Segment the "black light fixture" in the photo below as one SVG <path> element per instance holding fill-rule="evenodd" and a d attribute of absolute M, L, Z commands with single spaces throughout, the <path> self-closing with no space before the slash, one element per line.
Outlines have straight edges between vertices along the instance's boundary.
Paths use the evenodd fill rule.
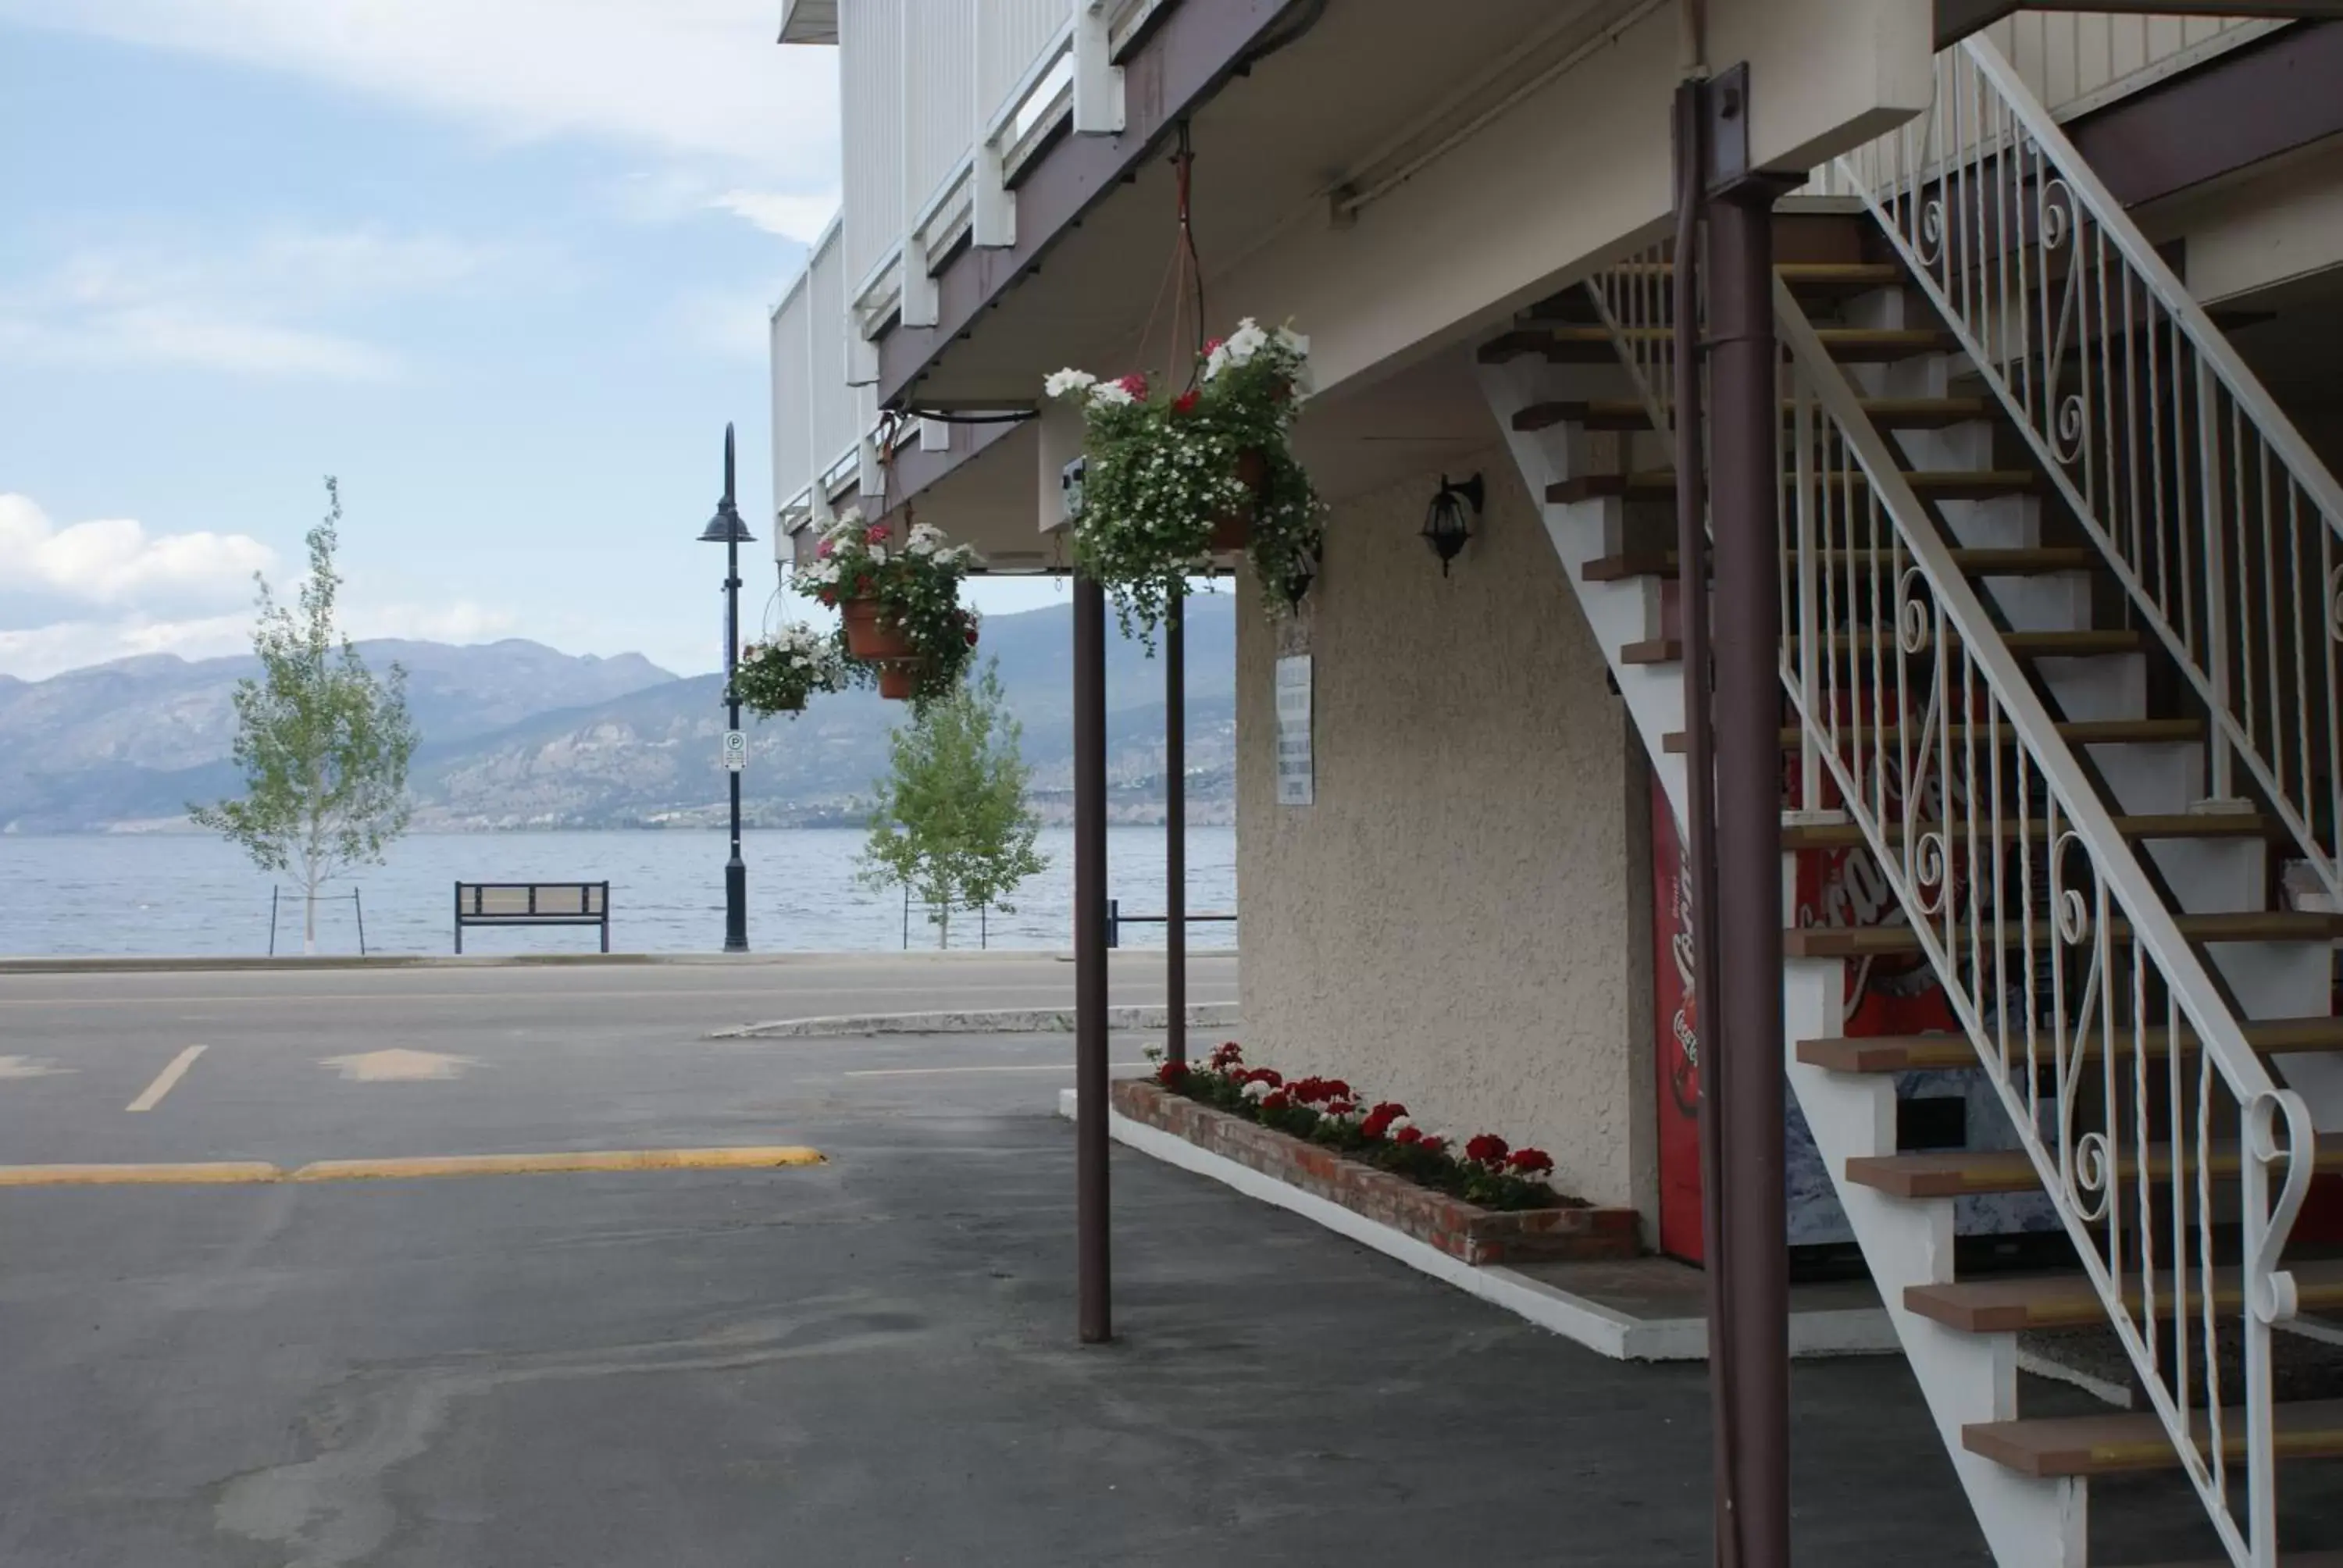
<path fill-rule="evenodd" d="M 1422 534 L 1440 560 L 1443 578 L 1449 575 L 1450 565 L 1473 536 L 1465 508 L 1469 502 L 1473 518 L 1477 518 L 1484 508 L 1485 487 L 1483 476 L 1477 472 L 1462 483 L 1451 483 L 1443 472 L 1440 487 L 1430 505 Z"/>
<path fill-rule="evenodd" d="M 735 457 L 733 427 L 728 423 L 725 439 L 723 494 L 714 515 L 699 538 L 701 543 L 720 543 L 727 547 L 727 573 L 722 588 L 725 598 L 723 668 L 726 679 L 722 700 L 728 705 L 729 733 L 738 733 L 741 727 L 739 695 L 734 683 L 739 651 L 739 546 L 755 539 L 738 510 L 735 497 Z M 726 872 L 726 953 L 747 952 L 746 869 L 741 849 L 741 770 L 737 767 L 728 767 L 730 840 Z"/>

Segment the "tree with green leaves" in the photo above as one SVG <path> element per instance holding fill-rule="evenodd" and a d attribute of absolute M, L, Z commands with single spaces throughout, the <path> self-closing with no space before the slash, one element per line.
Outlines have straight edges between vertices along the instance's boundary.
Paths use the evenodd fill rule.
<path fill-rule="evenodd" d="M 921 704 L 910 724 L 896 729 L 891 738 L 891 776 L 876 786 L 878 794 L 860 875 L 867 886 L 905 886 L 929 906 L 941 948 L 948 947 L 952 909 L 1015 909 L 1005 899 L 1021 881 L 1045 869 L 1049 861 L 1033 849 L 1040 821 L 1025 801 L 1029 773 L 1020 752 L 1021 728 L 1005 711 L 996 663 L 989 663 L 980 678 Z"/>
<path fill-rule="evenodd" d="M 279 603 L 263 575 L 256 573 L 258 613 L 253 638 L 261 675 L 239 681 L 232 698 L 237 723 L 232 755 L 246 780 L 245 798 L 190 808 L 191 819 L 239 845 L 263 871 L 294 875 L 304 891 L 304 953 L 316 951 L 316 907 L 319 888 L 357 865 L 378 863 L 410 819 L 405 779 L 418 738 L 407 710 L 404 669 L 395 663 L 377 679 L 336 623 L 340 578 L 333 565 L 342 512 L 337 479 L 327 477 L 327 517 L 306 536 L 310 572 L 298 589 L 297 609 Z"/>

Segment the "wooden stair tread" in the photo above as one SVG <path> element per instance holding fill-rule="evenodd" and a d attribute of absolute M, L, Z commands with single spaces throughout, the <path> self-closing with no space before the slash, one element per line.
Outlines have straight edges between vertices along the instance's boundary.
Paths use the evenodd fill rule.
<path fill-rule="evenodd" d="M 2041 1185 L 2029 1155 L 2019 1150 L 1946 1150 L 1851 1157 L 1845 1161 L 1845 1175 L 1853 1182 L 1903 1199 L 1952 1198 L 1976 1194 L 2039 1191 Z M 2216 1144 L 2207 1161 L 2213 1177 L 2228 1180 L 2241 1171 L 2240 1154 L 2236 1144 Z M 2312 1165 L 2318 1175 L 2343 1172 L 2343 1152 L 2328 1141 L 2316 1147 Z M 2151 1181 L 2163 1181 L 2170 1176 L 2171 1147 L 2157 1143 L 2147 1149 L 2147 1173 Z M 2121 1181 L 2137 1180 L 2140 1161 L 2128 1146 L 2116 1157 L 2117 1174 Z"/>
<path fill-rule="evenodd" d="M 2106 1307 L 2089 1277 L 2077 1272 L 1994 1278 L 1910 1286 L 1904 1292 L 1906 1309 L 1963 1332 L 2010 1332 L 2098 1325 L 2107 1322 Z M 2328 1311 L 2343 1305 L 2343 1260 L 2316 1260 L 2288 1263 L 2305 1309 Z M 2242 1310 L 2242 1274 L 2237 1268 L 2215 1270 L 2211 1300 L 2216 1312 L 2232 1316 Z M 2174 1311 L 2175 1286 L 2169 1271 L 2157 1276 L 2157 1300 L 2160 1312 Z M 2186 1311 L 2193 1315 L 2204 1310 L 2203 1279 L 2191 1269 Z M 2137 1311 L 2146 1300 L 2137 1275 L 2127 1277 L 2127 1300 Z"/>
<path fill-rule="evenodd" d="M 1544 429 L 1559 424 L 1574 423 L 1597 431 L 1653 431 L 1655 427 L 1644 403 L 1635 397 L 1539 401 L 1516 411 L 1511 419 L 1513 429 L 1527 432 Z M 1860 399 L 1867 417 L 1879 428 L 1937 428 L 1994 417 L 1994 407 L 1986 398 L 1973 397 L 1887 397 Z M 1795 403 L 1785 399 L 1781 407 L 1785 417 L 1795 412 Z"/>
<path fill-rule="evenodd" d="M 2002 634 L 2001 640 L 2009 652 L 2018 657 L 2079 658 L 2137 652 L 2147 648 L 2146 633 L 2132 629 L 2110 628 L 2071 631 L 2010 632 Z M 1622 661 L 1630 664 L 1674 663 L 1683 658 L 1681 639 L 1667 638 L 1641 640 L 1623 646 Z M 1832 633 L 1825 643 L 1835 652 L 1866 651 L 1873 639 L 1847 633 Z M 1878 636 L 1889 647 L 1895 646 L 1894 632 L 1883 630 Z M 1789 638 L 1788 648 L 1795 654 L 1800 639 Z M 1948 636 L 1946 642 L 1956 645 L 1959 638 Z"/>
<path fill-rule="evenodd" d="M 1527 354 L 1539 354 L 1555 363 L 1608 363 L 1617 356 L 1611 329 L 1601 325 L 1561 324 L 1515 328 L 1484 343 L 1477 352 L 1482 364 L 1501 364 Z M 1823 347 L 1835 359 L 1865 362 L 1885 362 L 1957 349 L 1959 341 L 1952 332 L 1938 328 L 1879 328 L 1824 326 L 1814 328 Z M 1622 328 L 1621 337 L 1629 343 L 1670 343 L 1675 335 L 1672 326 Z"/>
<path fill-rule="evenodd" d="M 2205 736 L 2204 721 L 2187 718 L 2161 719 L 2074 721 L 2057 723 L 2056 729 L 2061 739 L 2072 746 L 2129 743 L 2157 744 L 2197 741 Z M 2016 731 L 2007 724 L 1993 727 L 1983 724 L 1956 723 L 1946 728 L 1954 745 L 1997 743 L 2000 747 L 2014 748 L 2019 743 Z M 1897 745 L 1906 736 L 1904 725 L 1851 726 L 1840 730 L 1841 737 L 1866 744 Z M 1687 748 L 1684 731 L 1669 731 L 1663 737 L 1664 752 L 1682 755 Z M 1785 750 L 1797 749 L 1805 740 L 1802 727 L 1783 728 L 1779 739 Z"/>
<path fill-rule="evenodd" d="M 2196 941 L 2332 941 L 2343 936 L 2343 918 L 2324 912 L 2279 910 L 2177 915 L 2173 917 L 2183 936 Z M 1919 954 L 1922 950 L 1916 931 L 1906 924 L 1856 928 L 1801 928 L 1785 931 L 1784 949 L 1785 957 L 1855 959 L 1885 954 Z M 2046 920 L 2036 920 L 2033 946 L 2046 949 L 2056 938 Z M 2128 921 L 2110 921 L 2110 936 L 2117 941 L 2130 940 Z M 2024 939 L 2014 922 L 2006 934 L 2010 947 L 2020 946 Z"/>
<path fill-rule="evenodd" d="M 1840 1072 L 1868 1074 L 1972 1070 L 1979 1065 L 1976 1049 L 1965 1033 L 1942 1033 L 1824 1038 L 1799 1041 L 1796 1056 L 1802 1063 Z M 2295 1019 L 2241 1020 L 2239 1028 L 2248 1044 L 2262 1054 L 2343 1051 L 2343 1017 L 2318 1016 Z M 2160 1025 L 2143 1030 L 2136 1042 L 2128 1036 L 2117 1041 L 2120 1053 L 2127 1058 L 2137 1048 L 2154 1060 L 2169 1054 L 2174 1032 Z M 2193 1053 L 2197 1044 L 2193 1030 L 2183 1029 L 2178 1037 L 2184 1053 Z M 2096 1033 L 2082 1042 L 2081 1056 L 2093 1059 L 2101 1041 Z"/>
<path fill-rule="evenodd" d="M 1900 286 L 1906 276 L 1900 264 L 1890 262 L 1782 262 L 1775 264 L 1775 274 L 1794 289 L 1815 290 L 1836 287 L 1867 289 Z M 1630 278 L 1673 278 L 1675 269 L 1673 261 L 1624 263 L 1607 270 L 1612 275 Z"/>
<path fill-rule="evenodd" d="M 1973 1423 L 1962 1429 L 1965 1448 L 2028 1476 L 2046 1478 L 2177 1470 L 2181 1464 L 2159 1415 L 2152 1412 Z M 2343 1400 L 2281 1402 L 2272 1407 L 2276 1452 L 2280 1459 L 2343 1457 Z M 2223 1412 L 2222 1449 L 2232 1462 L 2243 1461 L 2248 1423 L 2241 1408 Z M 2210 1443 L 2210 1424 L 2200 1416 L 2197 1423 L 2200 1442 Z"/>
<path fill-rule="evenodd" d="M 2113 819 L 2119 831 L 2128 840 L 2196 839 L 2275 838 L 2279 830 L 2272 819 L 2252 812 L 2117 814 Z M 1785 849 L 1842 849 L 1858 847 L 1869 842 L 1861 827 L 1852 822 L 1784 826 L 1781 839 Z M 2047 839 L 2047 823 L 2037 819 L 2023 822 L 2004 820 L 1997 833 L 1978 831 L 1978 839 L 2015 841 L 2022 837 L 2040 841 Z M 1971 831 L 1966 822 L 1955 821 L 1947 827 L 1948 840 L 1956 847 Z M 1931 823 L 1930 829 L 1946 825 Z"/>
<path fill-rule="evenodd" d="M 2007 548 L 1955 548 L 1951 553 L 1955 565 L 1967 576 L 1985 577 L 2056 574 L 2093 569 L 2101 564 L 2095 551 L 2083 547 L 2033 547 Z M 1591 558 L 1581 568 L 1582 580 L 1597 582 L 1624 580 L 1644 576 L 1675 578 L 1681 574 L 1676 551 L 1630 552 Z M 1897 560 L 1883 550 L 1827 548 L 1817 552 L 1817 565 L 1864 568 L 1875 558 L 1880 571 L 1897 571 L 1912 565 L 1908 555 Z"/>
<path fill-rule="evenodd" d="M 2032 469 L 1906 470 L 1901 476 L 1917 496 L 1948 499 L 1982 498 L 2042 492 L 2047 483 Z M 1661 500 L 1674 497 L 1677 478 L 1672 468 L 1620 474 L 1593 475 L 1553 482 L 1546 487 L 1545 499 L 1552 504 L 1572 504 L 1596 498 L 1618 497 L 1629 500 Z M 1852 487 L 1867 487 L 1867 477 L 1859 470 L 1842 477 Z"/>

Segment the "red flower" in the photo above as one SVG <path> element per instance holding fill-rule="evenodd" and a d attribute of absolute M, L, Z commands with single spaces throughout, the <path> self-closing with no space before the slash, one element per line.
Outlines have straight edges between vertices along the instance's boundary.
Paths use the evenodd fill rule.
<path fill-rule="evenodd" d="M 971 622 L 964 626 L 962 633 L 966 644 L 971 648 L 977 646 L 979 639 L 979 632 L 976 625 Z"/>
<path fill-rule="evenodd" d="M 1524 1148 L 1512 1151 L 1505 1159 L 1505 1164 L 1514 1174 L 1526 1178 L 1547 1174 L 1554 1169 L 1554 1161 L 1548 1154 L 1534 1148 Z"/>
<path fill-rule="evenodd" d="M 1145 400 L 1149 394 L 1148 381 L 1143 374 L 1134 372 L 1121 378 L 1116 385 L 1134 398 Z"/>
<path fill-rule="evenodd" d="M 1184 1062 L 1166 1060 L 1159 1067 L 1156 1076 L 1158 1083 L 1167 1088 L 1177 1087 L 1185 1078 L 1190 1070 Z"/>
<path fill-rule="evenodd" d="M 890 529 L 882 524 L 871 526 L 867 531 L 866 538 L 869 543 L 882 543 L 890 537 Z"/>
<path fill-rule="evenodd" d="M 1429 1134 L 1422 1136 L 1417 1141 L 1420 1148 L 1427 1153 L 1440 1153 L 1445 1150 L 1447 1141 L 1444 1138 Z"/>
<path fill-rule="evenodd" d="M 1395 1102 L 1382 1102 L 1373 1107 L 1361 1123 L 1361 1132 L 1369 1140 L 1381 1140 L 1385 1136 L 1392 1123 L 1407 1115 L 1404 1106 Z"/>
<path fill-rule="evenodd" d="M 1402 1129 L 1393 1135 L 1393 1141 L 1402 1145 L 1413 1145 L 1428 1141 L 1419 1129 L 1412 1125 Z"/>
<path fill-rule="evenodd" d="M 1281 1091 L 1274 1091 L 1261 1101 L 1260 1109 L 1265 1111 L 1281 1111 L 1286 1110 L 1291 1102 L 1288 1095 Z"/>
<path fill-rule="evenodd" d="M 1202 351 L 1202 357 L 1208 358 L 1224 346 L 1225 338 L 1215 337 L 1207 341 Z"/>
<path fill-rule="evenodd" d="M 828 559 L 833 555 L 835 548 L 835 540 L 825 538 L 819 544 L 817 549 L 818 558 Z"/>
<path fill-rule="evenodd" d="M 817 597 L 823 605 L 833 608 L 836 604 L 838 596 L 835 588 L 825 587 L 818 591 Z"/>
<path fill-rule="evenodd" d="M 1239 1043 L 1232 1040 L 1224 1042 L 1213 1050 L 1210 1059 L 1210 1064 L 1215 1070 L 1223 1070 L 1242 1062 L 1242 1049 Z"/>
<path fill-rule="evenodd" d="M 1324 1108 L 1323 1114 L 1334 1117 L 1343 1117 L 1352 1114 L 1355 1109 L 1354 1103 L 1347 1099 L 1337 1098 L 1329 1101 Z"/>
<path fill-rule="evenodd" d="M 1465 1158 L 1475 1162 L 1488 1164 L 1502 1161 L 1507 1154 L 1509 1146 L 1504 1140 L 1493 1134 L 1483 1133 L 1469 1140 L 1465 1146 Z"/>
<path fill-rule="evenodd" d="M 1198 403 L 1200 395 L 1197 390 L 1192 388 L 1172 400 L 1170 406 L 1172 414 L 1185 415 L 1192 411 Z"/>
<path fill-rule="evenodd" d="M 859 577 L 855 582 L 855 598 L 869 598 L 872 596 L 873 590 L 871 580 L 866 576 Z"/>

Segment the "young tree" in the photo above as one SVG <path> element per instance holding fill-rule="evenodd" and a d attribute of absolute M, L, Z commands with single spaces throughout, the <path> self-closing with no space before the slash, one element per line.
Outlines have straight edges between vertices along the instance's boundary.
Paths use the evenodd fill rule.
<path fill-rule="evenodd" d="M 1047 868 L 1047 860 L 1033 849 L 1040 822 L 1024 799 L 1029 771 L 1020 757 L 1021 727 L 1004 710 L 996 664 L 989 664 L 980 678 L 922 705 L 912 722 L 891 736 L 892 773 L 880 783 L 860 875 L 870 887 L 905 885 L 930 906 L 940 948 L 948 947 L 952 907 L 1015 909 L 1005 899 L 1020 882 Z"/>
<path fill-rule="evenodd" d="M 260 574 L 253 649 L 263 666 L 260 678 L 240 680 L 232 698 L 238 724 L 232 754 L 246 780 L 245 798 L 190 808 L 191 819 L 241 846 L 262 870 L 296 876 L 304 891 L 304 952 L 316 951 L 316 903 L 320 887 L 357 864 L 381 862 L 386 849 L 408 825 L 406 773 L 418 740 L 406 707 L 404 669 L 393 663 L 385 679 L 373 676 L 335 621 L 340 578 L 333 566 L 342 513 L 337 479 L 328 477 L 328 515 L 307 537 L 310 572 L 298 591 L 298 611 L 279 603 Z"/>

